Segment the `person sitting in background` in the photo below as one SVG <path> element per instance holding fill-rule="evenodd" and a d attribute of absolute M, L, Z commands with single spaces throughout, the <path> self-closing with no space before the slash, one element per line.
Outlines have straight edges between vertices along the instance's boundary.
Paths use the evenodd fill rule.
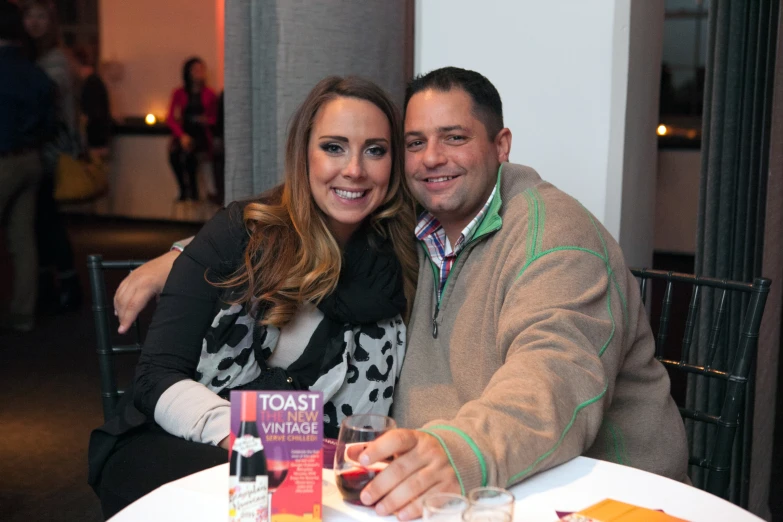
<path fill-rule="evenodd" d="M 73 249 L 57 204 L 54 198 L 54 183 L 60 155 L 67 154 L 77 157 L 83 151 L 78 130 L 75 66 L 60 45 L 60 34 L 56 6 L 52 0 L 25 0 L 20 2 L 25 29 L 33 43 L 36 62 L 56 84 L 56 131 L 53 138 L 44 144 L 42 151 L 44 172 L 38 195 L 36 225 L 37 242 L 41 272 L 41 308 L 61 312 L 76 309 L 81 305 L 82 292 L 74 264 Z"/>
<path fill-rule="evenodd" d="M 35 212 L 37 193 L 43 170 L 40 157 L 41 145 L 53 135 L 55 121 L 54 86 L 45 73 L 23 56 L 22 41 L 24 34 L 21 11 L 6 0 L 0 0 L 0 79 L 0 141 L 0 218 L 5 224 L 7 246 L 13 261 L 13 290 L 8 312 L 0 318 L 0 328 L 25 332 L 33 329 L 37 293 L 38 263 L 35 241 Z"/>
<path fill-rule="evenodd" d="M 415 291 L 416 257 L 414 238 L 409 234 L 414 222 L 414 205 L 402 178 L 401 122 L 396 107 L 379 87 L 364 79 L 328 77 L 317 84 L 294 115 L 287 139 L 284 183 L 252 201 L 233 203 L 210 220 L 178 257 L 159 302 L 138 363 L 132 391 L 126 394 L 118 407 L 119 415 L 92 433 L 90 444 L 90 483 L 97 490 L 107 517 L 163 483 L 226 461 L 230 421 L 229 390 L 245 389 L 316 390 L 324 393 L 324 435 L 336 439 L 341 419 L 354 413 L 388 414 L 405 350 L 405 324 Z"/>
<path fill-rule="evenodd" d="M 183 85 L 174 90 L 166 121 L 173 135 L 169 151 L 169 160 L 179 186 L 179 201 L 190 200 L 199 200 L 197 177 L 199 163 L 210 157 L 212 152 L 212 126 L 216 124 L 217 112 L 217 96 L 206 84 L 206 67 L 200 58 L 194 57 L 186 61 L 182 69 Z"/>
<path fill-rule="evenodd" d="M 87 147 L 92 161 L 105 161 L 108 155 L 108 149 L 112 131 L 113 123 L 110 111 L 108 91 L 103 81 L 97 73 L 95 52 L 92 47 L 82 46 L 75 50 L 74 54 L 79 66 L 79 74 L 82 84 L 80 100 L 80 107 Z"/>

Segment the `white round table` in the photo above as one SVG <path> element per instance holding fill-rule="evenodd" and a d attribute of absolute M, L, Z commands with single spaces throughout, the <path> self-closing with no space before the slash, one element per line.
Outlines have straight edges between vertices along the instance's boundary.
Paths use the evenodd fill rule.
<path fill-rule="evenodd" d="M 511 488 L 516 498 L 514 522 L 554 522 L 558 520 L 556 513 L 577 511 L 608 498 L 652 509 L 661 509 L 674 516 L 695 522 L 702 521 L 722 521 L 731 522 L 760 521 L 761 519 L 722 499 L 697 489 L 675 481 L 632 468 L 584 457 L 579 457 L 562 465 L 539 474 Z M 172 520 L 187 520 L 191 522 L 210 522 L 226 520 L 228 516 L 228 463 L 189 476 L 167 484 L 140 499 L 113 517 L 110 522 L 168 522 Z M 344 503 L 335 485 L 332 470 L 323 470 L 323 522 L 344 522 L 380 519 L 372 509 Z M 397 519 L 386 517 L 389 521 Z"/>

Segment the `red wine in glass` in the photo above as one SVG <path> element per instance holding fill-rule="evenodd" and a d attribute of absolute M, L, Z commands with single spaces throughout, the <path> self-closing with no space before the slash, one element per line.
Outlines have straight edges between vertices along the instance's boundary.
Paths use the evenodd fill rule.
<path fill-rule="evenodd" d="M 269 503 L 268 522 L 272 522 L 273 504 L 273 495 L 282 484 L 287 476 L 289 467 L 289 457 L 286 446 L 281 445 L 270 446 L 267 452 L 267 473 L 269 497 Z"/>
<path fill-rule="evenodd" d="M 353 467 L 341 470 L 336 472 L 335 479 L 336 484 L 346 502 L 361 505 L 360 494 L 366 485 L 379 473 L 389 465 L 385 462 L 380 462 L 371 465 L 367 468 L 361 467 Z"/>
<path fill-rule="evenodd" d="M 389 431 L 396 428 L 396 423 L 390 417 L 374 414 L 358 414 L 344 418 L 341 424 L 335 454 L 334 474 L 336 484 L 346 502 L 357 504 L 361 504 L 359 497 L 362 490 L 376 475 L 388 466 L 388 462 L 377 462 L 366 467 L 357 462 L 367 445 Z"/>

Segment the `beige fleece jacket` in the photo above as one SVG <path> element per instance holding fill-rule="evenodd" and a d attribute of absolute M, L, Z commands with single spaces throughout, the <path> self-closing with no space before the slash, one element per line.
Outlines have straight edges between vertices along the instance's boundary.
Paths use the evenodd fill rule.
<path fill-rule="evenodd" d="M 420 428 L 436 437 L 446 449 L 464 492 L 481 485 L 507 486 L 580 455 L 613 461 L 684 481 L 687 473 L 687 449 L 684 425 L 670 394 L 670 382 L 665 369 L 654 357 L 654 341 L 635 278 L 626 267 L 621 249 L 599 222 L 579 202 L 541 179 L 533 169 L 507 163 L 502 165 L 498 177 L 499 188 L 488 213 L 464 250 L 457 256 L 439 304 L 435 301 L 434 270 L 424 247 L 420 251 L 418 288 L 409 329 L 408 350 L 395 394 L 394 415 L 401 427 Z M 433 334 L 433 321 L 437 322 L 437 338 Z"/>

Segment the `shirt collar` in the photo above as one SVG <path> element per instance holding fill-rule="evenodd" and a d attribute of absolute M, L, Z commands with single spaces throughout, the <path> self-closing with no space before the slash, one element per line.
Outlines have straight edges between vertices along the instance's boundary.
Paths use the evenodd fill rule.
<path fill-rule="evenodd" d="M 437 218 L 428 211 L 424 210 L 419 216 L 418 222 L 415 230 L 415 234 L 418 240 L 423 241 L 428 237 L 437 234 L 445 237 L 444 243 L 449 246 L 453 253 L 457 252 L 473 234 L 487 213 L 497 190 L 496 184 L 489 197 L 482 208 L 479 212 L 462 231 L 456 245 L 450 245 L 449 241 L 442 226 Z"/>

